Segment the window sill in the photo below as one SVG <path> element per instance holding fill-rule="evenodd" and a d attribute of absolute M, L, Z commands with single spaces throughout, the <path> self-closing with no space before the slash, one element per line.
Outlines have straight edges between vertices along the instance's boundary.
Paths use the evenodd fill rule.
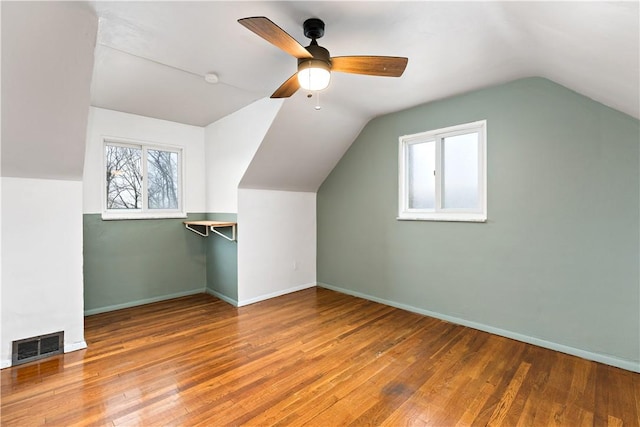
<path fill-rule="evenodd" d="M 183 219 L 187 218 L 187 214 L 182 212 L 160 213 L 106 213 L 102 212 L 102 220 L 108 221 L 113 220 L 133 220 L 156 219 Z"/>
<path fill-rule="evenodd" d="M 461 214 L 457 215 L 453 214 L 443 214 L 433 215 L 425 214 L 423 215 L 402 215 L 395 218 L 399 221 L 424 221 L 447 222 L 462 222 L 487 223 L 487 217 L 483 215 L 469 214 Z"/>

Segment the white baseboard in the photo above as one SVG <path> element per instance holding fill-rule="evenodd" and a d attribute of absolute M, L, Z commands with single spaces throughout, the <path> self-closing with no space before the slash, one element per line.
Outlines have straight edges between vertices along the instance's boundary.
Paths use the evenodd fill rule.
<path fill-rule="evenodd" d="M 282 290 L 267 294 L 262 295 L 244 300 L 238 302 L 238 307 L 244 306 L 256 303 L 262 301 L 280 296 L 291 293 L 310 288 L 317 286 L 315 282 L 301 285 L 296 286 Z"/>
<path fill-rule="evenodd" d="M 553 350 L 585 359 L 598 362 L 630 371 L 635 372 L 640 372 L 640 362 L 631 360 L 623 359 L 614 356 L 592 352 L 537 338 L 511 331 L 498 328 L 475 322 L 422 309 L 408 305 L 376 297 L 358 292 L 319 282 L 316 286 L 376 302 L 408 311 L 424 315 L 486 332 Z"/>
<path fill-rule="evenodd" d="M 84 340 L 79 342 L 64 345 L 64 353 L 67 353 L 87 348 L 87 344 Z"/>
<path fill-rule="evenodd" d="M 85 316 L 118 310 L 151 303 L 192 295 L 205 292 L 205 289 L 197 289 L 195 290 L 187 291 L 155 297 L 119 304 L 102 307 L 94 309 L 85 310 L 84 313 Z"/>
<path fill-rule="evenodd" d="M 11 359 L 4 359 L 0 360 L 0 369 L 4 369 L 10 367 L 11 367 L 12 363 Z"/>
<path fill-rule="evenodd" d="M 209 288 L 206 288 L 205 291 L 206 293 L 216 297 L 236 307 L 238 307 L 238 301 L 218 292 Z"/>

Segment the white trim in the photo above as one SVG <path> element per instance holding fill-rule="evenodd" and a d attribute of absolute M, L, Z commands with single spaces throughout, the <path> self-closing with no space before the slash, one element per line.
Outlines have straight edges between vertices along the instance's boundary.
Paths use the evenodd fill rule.
<path fill-rule="evenodd" d="M 2 359 L 4 360 L 0 360 L 0 369 L 4 369 L 12 366 L 12 362 L 11 359 Z"/>
<path fill-rule="evenodd" d="M 67 353 L 87 348 L 87 344 L 84 340 L 79 342 L 67 344 L 64 345 L 64 353 Z"/>
<path fill-rule="evenodd" d="M 461 213 L 459 214 L 447 213 L 443 215 L 442 213 L 435 213 L 431 214 L 427 213 L 428 214 L 418 214 L 411 216 L 414 214 L 407 214 L 401 217 L 399 216 L 395 218 L 400 221 L 429 221 L 452 222 L 477 222 L 482 223 L 487 222 L 486 216 L 482 214 Z"/>
<path fill-rule="evenodd" d="M 206 287 L 205 291 L 206 293 L 222 300 L 223 301 L 228 303 L 236 307 L 238 307 L 238 301 L 227 296 L 217 291 L 211 289 Z"/>
<path fill-rule="evenodd" d="M 166 295 L 138 300 L 125 303 L 112 305 L 84 311 L 84 316 L 87 316 L 107 312 L 118 310 L 151 303 L 177 298 L 185 296 L 193 295 L 206 292 L 204 288 L 193 290 Z"/>
<path fill-rule="evenodd" d="M 183 219 L 189 216 L 185 213 L 149 213 L 149 214 L 141 212 L 136 214 L 131 212 L 116 213 L 112 211 L 108 212 L 102 212 L 101 218 L 106 221 L 115 220 L 128 220 L 151 219 Z"/>
<path fill-rule="evenodd" d="M 152 219 L 187 218 L 186 203 L 186 168 L 185 164 L 186 154 L 186 147 L 163 143 L 102 135 L 102 178 L 101 182 L 102 192 L 102 220 L 138 219 Z M 131 209 L 127 210 L 108 210 L 106 203 L 107 200 L 105 176 L 104 172 L 106 165 L 105 147 L 108 145 L 128 148 L 131 147 L 139 147 L 142 151 L 141 156 L 142 178 L 143 176 L 142 191 L 142 208 L 135 210 Z M 149 209 L 147 203 L 147 150 L 163 151 L 176 153 L 178 157 L 178 209 Z"/>
<path fill-rule="evenodd" d="M 486 222 L 487 218 L 487 120 L 478 121 L 399 137 L 398 170 L 398 220 L 453 221 L 478 222 Z M 475 209 L 452 209 L 443 207 L 442 193 L 443 189 L 442 162 L 442 151 L 445 138 L 460 135 L 478 133 L 478 187 L 479 207 Z M 435 205 L 434 209 L 413 209 L 408 206 L 408 147 L 413 144 L 435 142 Z"/>
<path fill-rule="evenodd" d="M 640 373 L 640 361 L 636 361 L 624 359 L 609 355 L 588 351 L 545 340 L 487 325 L 451 316 L 380 298 L 343 288 L 318 282 L 317 286 L 390 306 L 457 324 L 530 344 L 589 360 L 605 364 L 634 372 Z"/>
<path fill-rule="evenodd" d="M 252 304 L 291 293 L 318 286 L 314 281 L 313 283 L 309 283 L 292 287 L 290 288 L 267 294 L 241 301 L 238 302 L 238 307 L 240 307 Z"/>

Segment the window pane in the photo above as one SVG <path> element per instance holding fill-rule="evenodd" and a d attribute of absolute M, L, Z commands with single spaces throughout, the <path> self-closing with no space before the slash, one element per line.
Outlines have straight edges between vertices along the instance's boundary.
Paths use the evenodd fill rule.
<path fill-rule="evenodd" d="M 147 156 L 148 163 L 147 167 L 148 199 L 148 205 L 149 209 L 178 209 L 178 153 L 174 152 L 155 150 L 148 149 Z"/>
<path fill-rule="evenodd" d="M 137 148 L 106 145 L 106 177 L 107 209 L 142 209 L 142 202 L 141 148 Z"/>
<path fill-rule="evenodd" d="M 479 208 L 478 157 L 478 133 L 467 134 L 444 138 L 442 148 L 442 202 L 443 208 L 468 208 L 475 209 Z"/>
<path fill-rule="evenodd" d="M 408 144 L 408 208 L 413 209 L 435 209 L 435 140 L 422 143 Z"/>

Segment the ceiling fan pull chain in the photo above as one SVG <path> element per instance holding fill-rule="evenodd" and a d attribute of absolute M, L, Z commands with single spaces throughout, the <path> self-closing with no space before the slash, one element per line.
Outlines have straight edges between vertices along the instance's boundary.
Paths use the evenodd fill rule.
<path fill-rule="evenodd" d="M 316 103 L 315 110 L 321 110 L 320 99 L 320 91 L 317 91 L 316 94 Z"/>

